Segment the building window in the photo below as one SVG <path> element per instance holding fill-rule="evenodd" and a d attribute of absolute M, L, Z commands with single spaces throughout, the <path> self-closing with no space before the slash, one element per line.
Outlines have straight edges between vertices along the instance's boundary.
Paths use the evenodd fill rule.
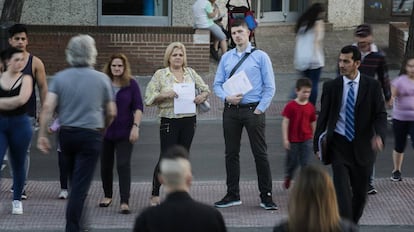
<path fill-rule="evenodd" d="M 171 8 L 171 0 L 98 0 L 98 25 L 109 25 L 132 26 L 170 26 L 171 24 L 170 16 Z"/>

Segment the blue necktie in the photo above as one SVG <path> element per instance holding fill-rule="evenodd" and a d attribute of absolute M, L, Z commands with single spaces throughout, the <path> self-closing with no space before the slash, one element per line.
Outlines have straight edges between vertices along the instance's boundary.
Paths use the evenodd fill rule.
<path fill-rule="evenodd" d="M 346 101 L 346 106 L 345 113 L 346 111 L 345 122 L 345 136 L 347 140 L 351 142 L 354 138 L 355 133 L 354 126 L 354 114 L 355 98 L 355 94 L 353 86 L 355 82 L 352 81 L 348 82 L 349 86 L 349 88 Z"/>

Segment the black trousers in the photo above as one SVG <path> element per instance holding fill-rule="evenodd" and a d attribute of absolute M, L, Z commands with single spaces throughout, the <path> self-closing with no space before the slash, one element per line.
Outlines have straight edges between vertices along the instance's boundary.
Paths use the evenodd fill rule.
<path fill-rule="evenodd" d="M 369 181 L 373 166 L 373 164 L 362 166 L 357 164 L 355 158 L 354 150 L 352 142 L 347 141 L 345 137 L 339 134 L 335 133 L 332 142 L 332 160 L 333 180 L 337 196 L 338 205 L 341 216 L 350 220 L 357 224 L 363 212 L 367 197 L 367 193 Z"/>
<path fill-rule="evenodd" d="M 225 104 L 223 115 L 223 127 L 225 143 L 225 159 L 227 179 L 226 180 L 228 194 L 238 197 L 240 190 L 239 186 L 240 174 L 240 166 L 239 157 L 242 131 L 244 126 L 247 131 L 250 143 L 251 150 L 254 156 L 256 166 L 256 170 L 258 178 L 258 184 L 261 198 L 263 199 L 271 196 L 272 190 L 272 180 L 270 168 L 267 156 L 267 145 L 265 139 L 265 113 L 258 115 L 253 113 L 256 107 L 255 105 L 249 106 L 248 105 L 241 107 Z"/>
<path fill-rule="evenodd" d="M 102 133 L 91 129 L 68 127 L 61 127 L 59 133 L 59 139 L 62 152 L 66 159 L 66 164 L 69 172 L 70 188 L 70 192 L 66 210 L 66 232 L 81 231 L 82 223 L 82 212 L 89 188 L 93 178 L 95 167 L 102 149 Z"/>
<path fill-rule="evenodd" d="M 114 160 L 116 156 L 116 163 L 119 180 L 120 200 L 121 204 L 124 203 L 129 204 L 131 181 L 131 156 L 133 148 L 133 144 L 126 140 L 115 141 L 104 139 L 103 146 L 103 151 L 101 157 L 101 178 L 105 197 L 112 198 L 113 190 L 113 172 Z"/>
<path fill-rule="evenodd" d="M 196 116 L 191 116 L 193 117 L 175 118 L 171 119 L 167 118 L 161 118 L 160 129 L 160 149 L 161 151 L 159 159 L 154 170 L 153 179 L 152 196 L 159 196 L 160 188 L 161 184 L 158 177 L 160 171 L 159 167 L 160 161 L 163 157 L 163 153 L 170 147 L 174 145 L 181 145 L 189 151 L 191 146 L 192 141 L 194 136 L 196 125 Z"/>

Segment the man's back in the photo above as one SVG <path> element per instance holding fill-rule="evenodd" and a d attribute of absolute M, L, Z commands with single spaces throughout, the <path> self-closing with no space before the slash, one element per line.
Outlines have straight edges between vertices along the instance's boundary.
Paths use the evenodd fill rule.
<path fill-rule="evenodd" d="M 174 232 L 217 232 L 226 231 L 225 223 L 222 216 L 219 211 L 211 207 L 193 200 L 187 192 L 175 192 L 168 195 L 165 201 L 158 206 L 145 209 L 137 219 L 135 223 L 134 230 L 136 232 L 142 231 L 161 232 L 167 231 Z"/>

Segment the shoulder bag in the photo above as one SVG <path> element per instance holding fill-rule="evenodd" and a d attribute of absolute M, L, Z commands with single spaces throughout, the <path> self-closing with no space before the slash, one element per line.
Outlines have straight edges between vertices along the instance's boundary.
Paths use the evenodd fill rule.
<path fill-rule="evenodd" d="M 200 113 L 204 113 L 209 111 L 211 107 L 208 101 L 206 99 L 205 101 L 199 104 L 198 105 L 198 109 Z M 188 70 L 193 81 L 195 84 L 195 79 L 194 77 L 191 69 L 188 69 Z M 201 94 L 201 90 L 197 88 L 195 88 L 195 90 L 196 96 L 200 94 Z"/>

